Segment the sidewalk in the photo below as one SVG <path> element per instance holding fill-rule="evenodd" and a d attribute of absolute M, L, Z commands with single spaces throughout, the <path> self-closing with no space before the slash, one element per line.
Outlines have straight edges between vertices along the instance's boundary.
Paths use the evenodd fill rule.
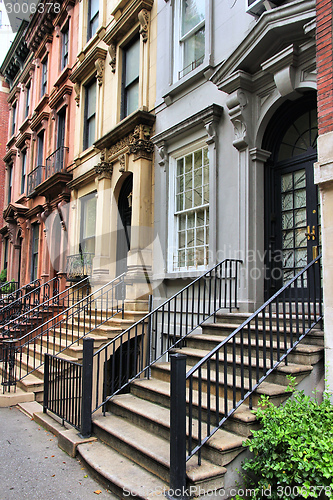
<path fill-rule="evenodd" d="M 9 408 L 0 408 L 0 440 L 1 444 L 0 463 L 1 476 L 0 487 L 0 500 L 116 500 L 115 496 L 110 493 L 102 486 L 90 477 L 88 473 L 80 463 L 78 459 L 72 458 L 60 449 L 57 445 L 57 440 L 52 433 L 48 432 L 25 415 L 15 407 Z"/>

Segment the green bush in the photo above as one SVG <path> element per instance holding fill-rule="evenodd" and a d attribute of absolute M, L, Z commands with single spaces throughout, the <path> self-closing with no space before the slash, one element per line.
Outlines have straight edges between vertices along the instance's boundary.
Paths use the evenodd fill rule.
<path fill-rule="evenodd" d="M 9 294 L 15 291 L 16 290 L 16 286 L 14 278 L 12 281 L 4 283 L 0 288 L 1 293 L 8 294 Z"/>
<path fill-rule="evenodd" d="M 7 275 L 7 269 L 3 269 L 0 274 L 0 282 L 4 283 L 5 281 L 6 283 Z"/>
<path fill-rule="evenodd" d="M 333 407 L 327 394 L 323 394 L 323 400 L 320 404 L 316 399 L 305 395 L 303 391 L 296 391 L 284 406 L 277 407 L 266 397 L 262 397 L 256 415 L 262 426 L 259 430 L 253 432 L 253 438 L 247 440 L 244 444 L 255 456 L 250 459 L 246 459 L 242 466 L 245 480 L 246 488 L 252 489 L 251 498 L 256 499 L 317 498 L 324 495 L 328 498 L 333 498 Z M 291 383 L 295 384 L 295 379 L 290 376 Z"/>

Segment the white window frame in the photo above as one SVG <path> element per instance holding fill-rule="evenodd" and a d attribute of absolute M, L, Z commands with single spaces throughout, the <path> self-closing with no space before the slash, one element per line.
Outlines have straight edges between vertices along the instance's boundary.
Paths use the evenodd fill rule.
<path fill-rule="evenodd" d="M 207 62 L 207 54 L 209 53 L 210 37 L 208 31 L 210 28 L 210 10 L 211 12 L 210 3 L 211 0 L 205 0 L 205 19 L 200 22 L 182 37 L 181 32 L 182 8 L 182 0 L 175 0 L 172 14 L 173 20 L 173 56 L 173 82 L 176 82 L 182 79 L 193 71 L 198 67 Z M 184 42 L 204 27 L 205 29 L 205 52 L 203 56 L 203 61 L 184 75 L 180 77 L 179 73 L 185 69 L 184 54 Z"/>
<path fill-rule="evenodd" d="M 204 138 L 199 141 L 194 143 L 170 154 L 169 159 L 169 209 L 168 232 L 168 272 L 173 273 L 180 273 L 206 270 L 209 266 L 210 239 L 208 236 L 207 247 L 207 257 L 206 261 L 203 265 L 179 267 L 177 264 L 178 256 L 178 232 L 179 216 L 181 212 L 176 212 L 176 194 L 177 160 L 189 154 L 204 148 L 207 148 L 209 161 L 209 173 L 211 170 L 211 159 L 209 155 L 209 150 L 205 138 Z M 209 189 L 209 200 L 208 204 L 203 205 L 190 209 L 182 211 L 184 213 L 196 212 L 200 209 L 208 210 L 208 214 L 211 206 L 210 194 L 211 190 L 210 178 L 208 183 Z M 211 229 L 209 221 L 208 228 L 208 233 L 210 234 Z"/>

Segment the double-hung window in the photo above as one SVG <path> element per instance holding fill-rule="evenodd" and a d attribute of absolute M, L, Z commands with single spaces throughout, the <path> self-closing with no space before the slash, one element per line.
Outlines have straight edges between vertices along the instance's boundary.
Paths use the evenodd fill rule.
<path fill-rule="evenodd" d="M 174 74 L 175 80 L 180 79 L 204 62 L 205 52 L 205 0 L 176 0 L 175 4 L 174 19 L 174 25 L 175 31 L 174 38 L 175 42 L 174 51 Z"/>
<path fill-rule="evenodd" d="M 12 107 L 12 126 L 11 135 L 15 135 L 16 121 L 17 103 L 15 102 Z"/>
<path fill-rule="evenodd" d="M 61 70 L 62 70 L 66 67 L 68 63 L 69 49 L 69 28 L 68 26 L 62 30 L 61 37 Z"/>
<path fill-rule="evenodd" d="M 95 138 L 96 114 L 96 80 L 97 79 L 93 78 L 90 83 L 85 86 L 85 112 L 83 148 L 86 149 L 93 145 Z"/>
<path fill-rule="evenodd" d="M 123 77 L 122 100 L 122 118 L 124 118 L 139 108 L 139 78 L 140 56 L 140 39 L 136 38 L 134 41 L 123 49 Z"/>
<path fill-rule="evenodd" d="M 8 168 L 8 191 L 7 193 L 8 205 L 11 201 L 12 194 L 13 176 L 13 165 L 9 165 Z"/>
<path fill-rule="evenodd" d="M 83 197 L 82 196 L 81 203 L 81 248 L 80 248 L 83 253 L 95 253 L 95 243 L 96 221 L 96 193 L 94 192 Z"/>
<path fill-rule="evenodd" d="M 42 63 L 42 70 L 41 89 L 41 96 L 42 98 L 47 91 L 47 83 L 48 65 L 48 58 L 46 57 Z"/>
<path fill-rule="evenodd" d="M 175 163 L 174 204 L 174 225 L 175 249 L 173 261 L 173 270 L 182 270 L 202 268 L 208 265 L 209 235 L 209 166 L 208 147 L 205 146 L 183 156 L 176 158 Z"/>
<path fill-rule="evenodd" d="M 26 91 L 25 108 L 25 118 L 27 118 L 29 114 L 30 108 L 30 94 L 31 84 L 29 83 L 26 87 Z"/>
<path fill-rule="evenodd" d="M 38 261 L 39 239 L 39 225 L 37 224 L 33 224 L 32 227 L 32 253 L 31 278 L 32 280 L 36 280 L 38 275 Z"/>
<path fill-rule="evenodd" d="M 26 151 L 22 151 L 21 154 L 21 194 L 25 192 L 26 173 Z"/>
<path fill-rule="evenodd" d="M 97 30 L 99 23 L 99 0 L 89 0 L 88 3 L 88 23 L 87 40 L 88 40 L 94 36 Z"/>

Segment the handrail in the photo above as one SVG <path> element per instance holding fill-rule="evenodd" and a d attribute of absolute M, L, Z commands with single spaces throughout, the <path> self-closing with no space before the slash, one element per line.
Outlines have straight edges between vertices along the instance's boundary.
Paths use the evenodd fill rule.
<path fill-rule="evenodd" d="M 15 332 L 18 328 L 21 330 L 25 329 L 25 333 L 28 333 L 29 327 L 29 322 L 34 318 L 38 317 L 39 313 L 44 311 L 48 311 L 49 315 L 53 315 L 48 310 L 50 306 L 57 305 L 59 312 L 61 307 L 63 308 L 68 307 L 68 303 L 64 304 L 67 298 L 68 300 L 72 291 L 76 292 L 76 294 L 84 288 L 88 282 L 87 278 L 83 278 L 82 280 L 67 288 L 60 292 L 53 295 L 42 302 L 29 309 L 20 315 L 0 326 L 0 335 L 4 335 L 6 331 L 10 337 L 16 336 Z M 42 298 L 48 297 L 46 293 Z M 75 294 L 73 294 L 73 300 L 75 300 Z"/>
<path fill-rule="evenodd" d="M 105 413 L 106 403 L 134 380 L 144 373 L 149 379 L 151 366 L 184 341 L 185 338 L 211 316 L 215 316 L 217 311 L 223 308 L 230 310 L 238 307 L 237 297 L 238 277 L 238 268 L 242 261 L 237 259 L 225 259 L 204 273 L 188 285 L 168 299 L 94 353 L 95 364 L 94 371 L 97 377 L 94 386 L 96 400 L 93 413 L 102 407 Z M 130 363 L 128 354 L 125 368 L 121 362 L 117 374 L 115 366 L 116 351 L 120 348 L 120 357 L 131 341 L 134 346 L 133 356 L 134 364 Z M 100 372 L 110 359 L 110 388 L 105 377 L 101 388 L 99 377 Z M 109 390 L 110 394 L 105 397 Z"/>
<path fill-rule="evenodd" d="M 189 388 L 188 421 L 188 452 L 186 461 L 198 452 L 198 462 L 201 463 L 201 450 L 203 446 L 246 399 L 249 399 L 249 405 L 252 410 L 252 395 L 259 386 L 282 361 L 287 362 L 287 357 L 304 338 L 323 318 L 320 267 L 321 254 L 299 272 L 256 311 L 187 372 L 186 379 Z M 198 387 L 198 438 L 193 436 L 192 425 L 194 402 L 193 387 Z M 228 365 L 232 367 L 232 403 L 228 398 Z M 206 434 L 203 438 L 202 413 L 207 412 Z M 220 384 L 224 385 L 223 411 L 220 407 Z M 207 389 L 207 402 L 203 405 L 202 394 L 203 383 Z M 260 349 L 264 350 L 262 361 L 259 354 Z M 273 306 L 276 308 L 277 313 L 274 317 Z M 173 410 L 171 402 L 171 411 L 178 411 L 175 407 Z M 238 394 L 237 391 L 237 376 L 238 378 Z M 213 403 L 215 399 L 215 410 Z"/>
<path fill-rule="evenodd" d="M 59 277 L 54 277 L 46 282 L 35 287 L 29 290 L 31 283 L 20 288 L 20 290 L 25 288 L 30 291 L 28 291 L 12 302 L 3 307 L 0 311 L 0 324 L 4 325 L 2 324 L 7 320 L 15 319 L 19 315 L 22 308 L 26 308 L 30 309 L 32 304 L 37 304 L 40 299 L 40 293 L 43 289 L 43 300 L 47 297 L 50 290 L 50 286 L 53 286 L 53 295 L 57 295 L 59 284 Z M 32 283 L 40 283 L 40 280 L 36 280 Z M 15 314 L 16 310 L 18 312 L 17 316 Z"/>
<path fill-rule="evenodd" d="M 16 369 L 18 374 L 12 385 L 26 376 L 44 364 L 42 356 L 45 353 L 60 354 L 71 346 L 102 325 L 112 317 L 121 312 L 124 313 L 124 290 L 125 284 L 124 280 L 125 272 L 80 300 L 74 304 L 48 320 L 20 338 L 15 340 L 10 344 L 16 361 Z M 27 369 L 24 375 L 22 365 L 24 353 L 27 357 Z M 78 331 L 78 335 L 74 333 L 75 326 L 74 322 L 76 319 Z M 4 389 L 9 386 L 8 381 L 3 380 Z M 3 376 L 8 378 L 8 373 L 3 369 Z M 4 352 L 7 348 L 7 344 L 4 342 Z M 94 310 L 94 320 L 91 318 Z M 56 330 L 58 330 L 58 338 L 56 335 Z M 8 357 L 5 352 L 4 359 Z M 81 328 L 84 333 L 79 333 Z M 32 353 L 28 350 L 31 346 Z M 97 317 L 100 310 L 100 318 Z M 32 365 L 29 369 L 29 361 Z M 43 346 L 43 341 L 47 344 Z"/>
<path fill-rule="evenodd" d="M 4 304 L 4 302 L 8 302 L 8 298 L 9 300 L 10 301 L 13 297 L 13 300 L 17 300 L 18 296 L 17 298 L 18 293 L 20 296 L 22 293 L 27 287 L 34 286 L 35 283 L 38 283 L 38 286 L 40 286 L 40 280 L 36 279 L 38 280 L 34 280 L 29 283 L 24 285 L 18 289 L 6 295 L 6 298 L 1 298 L 0 301 L 0 312 L 1 310 L 2 304 Z M 7 304 L 3 307 L 5 307 L 10 304 L 5 303 Z M 14 295 L 16 295 L 15 299 L 14 296 Z"/>

